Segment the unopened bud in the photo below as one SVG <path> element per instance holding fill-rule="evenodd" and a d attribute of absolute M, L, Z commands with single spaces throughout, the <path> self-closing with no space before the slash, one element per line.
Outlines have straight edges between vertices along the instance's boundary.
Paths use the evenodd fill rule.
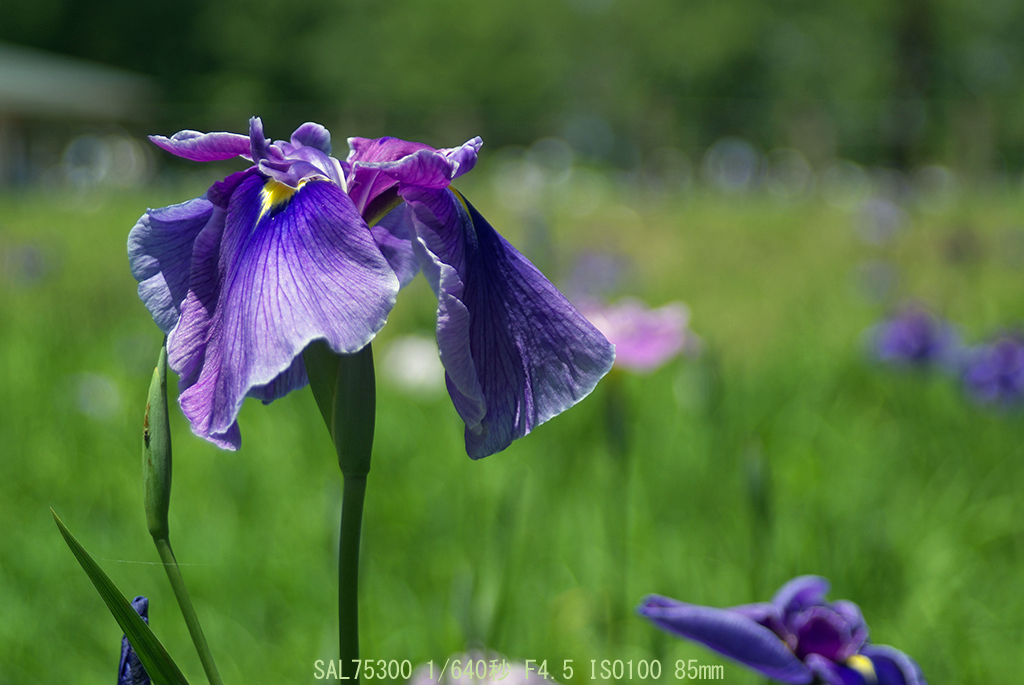
<path fill-rule="evenodd" d="M 168 518 L 172 468 L 172 455 L 166 391 L 167 359 L 166 346 L 162 346 L 150 386 L 143 428 L 143 465 L 145 509 L 149 531 L 154 538 L 165 538 L 169 537 Z"/>

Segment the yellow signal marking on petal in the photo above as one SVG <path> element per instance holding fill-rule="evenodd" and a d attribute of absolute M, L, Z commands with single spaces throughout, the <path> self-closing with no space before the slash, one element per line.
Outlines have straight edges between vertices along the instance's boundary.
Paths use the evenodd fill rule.
<path fill-rule="evenodd" d="M 453 194 L 458 200 L 463 207 L 467 215 L 470 215 L 469 208 L 467 202 L 461 193 L 457 190 L 453 188 L 449 188 Z"/>
<path fill-rule="evenodd" d="M 268 179 L 261 192 L 261 208 L 259 218 L 261 219 L 274 207 L 288 202 L 291 198 L 305 183 L 306 179 L 300 181 L 297 188 L 293 188 L 274 179 Z"/>
<path fill-rule="evenodd" d="M 871 683 L 877 683 L 877 676 L 871 660 L 863 655 L 858 654 L 850 657 L 846 660 L 846 665 L 850 668 L 856 671 L 862 675 Z"/>

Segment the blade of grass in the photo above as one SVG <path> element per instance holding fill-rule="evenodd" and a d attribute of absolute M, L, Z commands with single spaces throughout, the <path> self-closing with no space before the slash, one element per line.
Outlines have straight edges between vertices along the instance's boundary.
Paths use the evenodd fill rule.
<path fill-rule="evenodd" d="M 151 679 L 157 685 L 189 685 L 184 676 L 149 627 L 135 611 L 130 603 L 84 548 L 71 533 L 55 512 L 50 510 L 62 535 L 78 561 L 94 585 L 131 644 Z"/>

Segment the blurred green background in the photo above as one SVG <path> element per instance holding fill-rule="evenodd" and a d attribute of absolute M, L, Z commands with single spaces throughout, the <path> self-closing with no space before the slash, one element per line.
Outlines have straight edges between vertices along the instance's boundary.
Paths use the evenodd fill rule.
<path fill-rule="evenodd" d="M 704 352 L 641 377 L 615 372 L 587 400 L 498 455 L 473 463 L 464 454 L 461 423 L 443 390 L 396 379 L 404 336 L 432 337 L 436 302 L 422 278 L 406 290 L 375 346 L 379 382 L 378 429 L 364 525 L 362 644 L 365 657 L 438 662 L 467 647 L 493 648 L 513 659 L 546 659 L 554 676 L 573 658 L 577 682 L 589 681 L 590 659 L 661 659 L 666 683 L 678 658 L 725 664 L 703 648 L 673 639 L 631 615 L 645 592 L 722 607 L 766 598 L 791 576 L 812 572 L 832 579 L 832 597 L 859 602 L 876 640 L 914 655 L 932 683 L 1010 683 L 1024 667 L 1024 598 L 1020 591 L 1024 517 L 1021 413 L 974 406 L 951 378 L 885 369 L 869 361 L 863 332 L 903 301 L 921 301 L 957 324 L 970 343 L 1017 325 L 1024 315 L 1024 198 L 1021 193 L 1024 10 L 1013 2 L 698 2 L 587 0 L 556 2 L 184 2 L 173 5 L 41 1 L 3 7 L 0 40 L 131 70 L 148 77 L 153 95 L 131 114 L 94 117 L 0 102 L 0 325 L 0 683 L 114 681 L 120 631 L 60 538 L 47 508 L 52 506 L 126 594 L 149 596 L 151 625 L 195 683 L 203 677 L 145 528 L 140 481 L 141 417 L 161 336 L 137 297 L 124 252 L 127 232 L 144 210 L 196 196 L 233 167 L 178 164 L 143 148 L 140 135 L 188 128 L 240 130 L 257 113 L 275 139 L 309 118 L 329 125 L 340 157 L 346 135 L 401 135 L 448 147 L 478 133 L 487 141 L 479 167 L 458 185 L 490 221 L 560 285 L 571 285 L 581 255 L 614 255 L 621 272 L 604 294 L 688 303 Z M 172 408 L 175 466 L 171 537 L 221 671 L 228 683 L 314 682 L 313 662 L 334 656 L 339 473 L 312 397 L 307 389 L 268 406 L 248 403 L 241 414 L 243 449 L 224 453 L 194 436 Z M 632 442 L 625 460 L 609 451 L 605 420 L 613 392 L 625 402 Z M 762 682 L 726 662 L 726 683 Z"/>

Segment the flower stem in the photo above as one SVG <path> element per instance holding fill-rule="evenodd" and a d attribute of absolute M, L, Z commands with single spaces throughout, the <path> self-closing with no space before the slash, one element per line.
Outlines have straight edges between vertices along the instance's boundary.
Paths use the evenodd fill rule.
<path fill-rule="evenodd" d="M 361 524 L 366 485 L 366 475 L 343 475 L 344 484 L 339 551 L 339 574 L 338 578 L 339 594 L 339 630 L 340 652 L 342 663 L 342 678 L 348 677 L 358 682 L 360 675 L 354 666 L 359 657 L 358 614 L 358 579 Z"/>
<path fill-rule="evenodd" d="M 358 621 L 358 580 L 361 525 L 367 475 L 370 469 L 375 420 L 375 378 L 371 345 L 367 344 L 360 352 L 345 355 L 334 353 L 324 341 L 316 341 L 307 347 L 303 356 L 312 391 L 333 440 L 344 482 L 339 553 L 339 637 L 343 679 L 360 680 L 354 661 L 359 659 Z"/>
<path fill-rule="evenodd" d="M 207 677 L 211 685 L 223 685 L 189 595 L 168 538 L 154 536 L 154 541 L 192 639 Z"/>

